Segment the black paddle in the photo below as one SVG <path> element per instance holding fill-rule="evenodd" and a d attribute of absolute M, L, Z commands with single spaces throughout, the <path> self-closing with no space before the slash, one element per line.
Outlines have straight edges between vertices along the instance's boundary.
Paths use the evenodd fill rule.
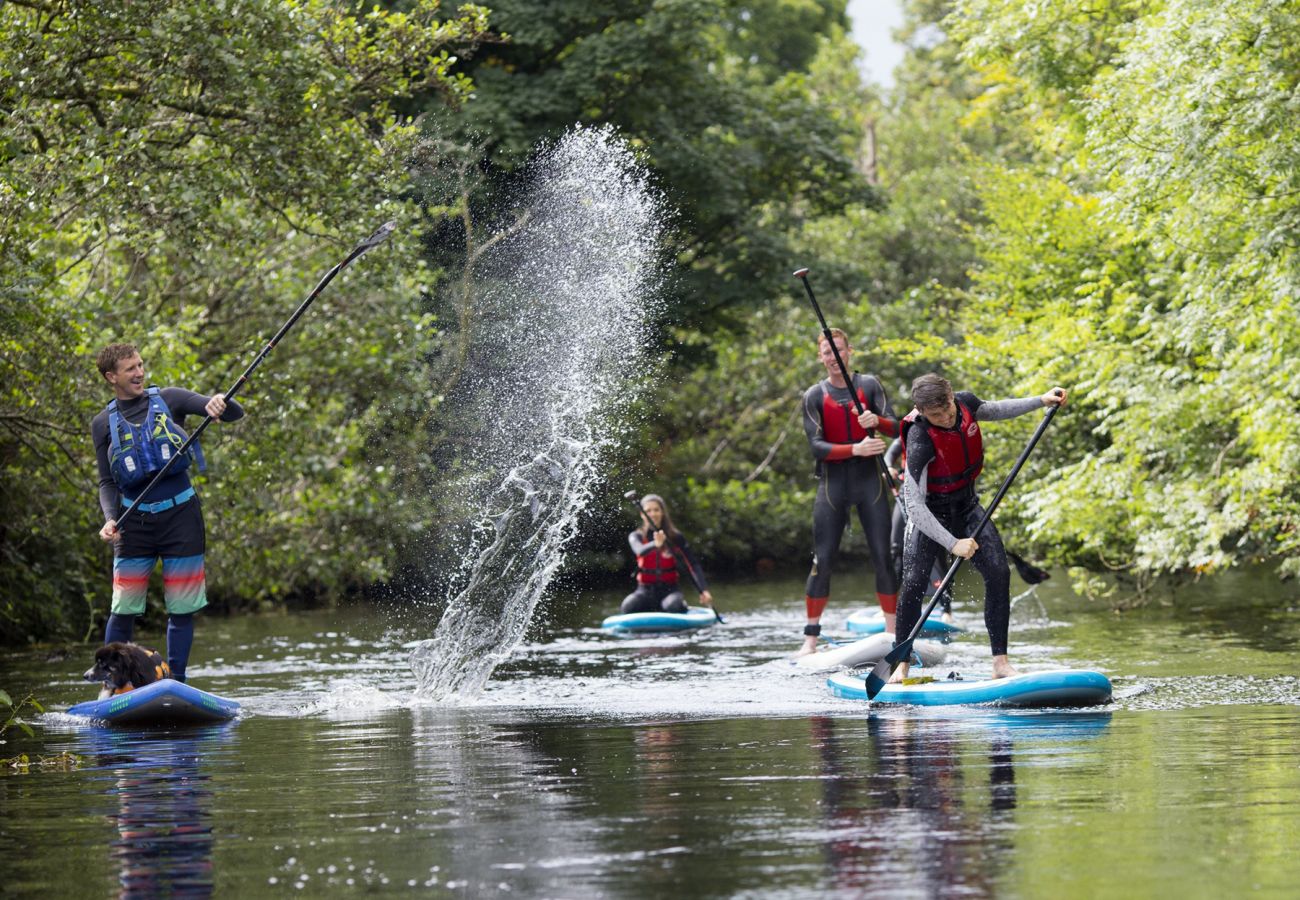
<path fill-rule="evenodd" d="M 252 373 L 298 320 L 316 298 L 342 269 L 366 252 L 386 240 L 396 227 L 395 221 L 388 221 L 367 238 L 356 245 L 346 258 L 328 271 L 315 288 L 265 346 L 224 395 L 227 401 L 233 399 Z M 198 439 L 207 426 L 214 420 L 210 415 L 205 417 L 179 449 L 156 474 L 117 520 L 117 530 L 121 532 L 127 518 L 140 504 L 149 492 Z"/>
<path fill-rule="evenodd" d="M 801 268 L 793 273 L 795 277 L 800 279 L 821 325 L 823 336 L 830 346 L 838 367 L 845 382 L 854 405 L 859 415 L 867 411 L 859 396 L 844 362 L 839 353 L 826 320 L 814 295 L 808 280 L 809 268 Z M 876 455 L 875 459 L 881 480 L 891 491 L 896 493 L 897 488 L 880 455 Z M 868 436 L 875 437 L 875 429 L 867 429 Z"/>
<path fill-rule="evenodd" d="M 1015 567 L 1019 575 L 1026 584 L 1033 586 L 1050 579 L 1050 573 L 1030 563 L 1015 553 L 1008 551 L 1007 555 Z"/>
<path fill-rule="evenodd" d="M 866 691 L 868 699 L 873 699 L 883 688 L 898 665 L 911 657 L 914 642 L 945 589 L 953 580 L 964 559 L 957 555 L 942 581 L 905 640 L 898 641 L 888 654 L 872 668 L 866 679 Z M 1055 404 L 1048 408 L 1042 420 L 1012 469 L 1000 487 L 971 536 L 977 540 L 980 533 L 990 520 L 994 512 L 1060 406 Z"/>
<path fill-rule="evenodd" d="M 703 593 L 705 589 L 701 585 L 700 579 L 691 564 L 689 558 L 680 545 L 680 540 L 672 541 L 681 552 L 680 556 L 697 591 Z M 650 523 L 651 528 L 654 529 L 654 523 L 645 512 L 640 499 L 635 490 L 630 490 L 623 495 L 634 505 L 640 515 L 645 517 Z M 726 623 L 715 605 L 711 605 L 710 608 L 719 623 Z"/>

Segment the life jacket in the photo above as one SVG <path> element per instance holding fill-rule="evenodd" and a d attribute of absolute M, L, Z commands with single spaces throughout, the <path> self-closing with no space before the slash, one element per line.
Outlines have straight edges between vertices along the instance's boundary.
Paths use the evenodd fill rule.
<path fill-rule="evenodd" d="M 929 464 L 927 472 L 927 491 L 929 495 L 953 495 L 963 491 L 971 491 L 983 467 L 982 435 L 978 422 L 965 405 L 957 401 L 958 417 L 953 429 L 945 429 L 932 425 L 915 408 L 903 419 L 901 425 L 901 439 L 905 448 L 908 432 L 912 426 L 918 424 L 924 425 L 935 449 L 935 456 Z"/>
<path fill-rule="evenodd" d="M 649 549 L 637 556 L 637 570 L 636 579 L 639 584 L 659 584 L 676 585 L 679 579 L 676 560 L 670 544 L 661 549 L 651 544 Z"/>
<path fill-rule="evenodd" d="M 133 425 L 120 414 L 116 398 L 107 407 L 110 439 L 109 460 L 111 474 L 119 489 L 124 492 L 145 484 L 172 459 L 176 452 L 187 441 L 187 435 L 174 420 L 159 388 L 151 385 L 146 392 L 148 399 L 148 411 L 141 425 Z M 192 458 L 198 465 L 200 472 L 206 468 L 200 444 L 196 441 L 188 454 L 173 465 L 169 473 L 179 473 L 189 467 Z"/>
<path fill-rule="evenodd" d="M 834 400 L 828 386 L 823 386 L 822 429 L 824 437 L 828 442 L 837 444 L 856 443 L 867 437 L 867 432 L 857 421 L 857 408 L 853 403 L 842 404 Z M 863 390 L 855 384 L 853 388 L 864 409 L 869 409 Z"/>

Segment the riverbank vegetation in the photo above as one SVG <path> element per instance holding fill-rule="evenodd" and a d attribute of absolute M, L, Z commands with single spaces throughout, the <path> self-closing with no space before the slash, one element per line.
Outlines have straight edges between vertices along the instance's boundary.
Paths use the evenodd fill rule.
<path fill-rule="evenodd" d="M 901 415 L 911 377 L 933 369 L 985 397 L 1037 394 L 1057 383 L 1074 393 L 998 518 L 1009 542 L 1043 562 L 1118 573 L 1138 586 L 1159 575 L 1213 573 L 1246 561 L 1274 561 L 1287 576 L 1300 570 L 1300 328 L 1296 327 L 1300 201 L 1300 9 L 1270 0 L 1111 0 L 1030 10 L 1007 0 L 906 0 L 906 57 L 889 89 L 860 83 L 842 1 L 544 3 L 518 0 L 449 9 L 426 0 L 363 9 L 331 1 L 215 3 L 9 3 L 0 8 L 0 216 L 0 504 L 0 642 L 89 635 L 108 608 L 109 553 L 101 541 L 89 420 L 109 398 L 92 365 L 96 348 L 115 339 L 136 341 L 156 382 L 221 391 L 329 267 L 384 219 L 399 218 L 402 232 L 343 279 L 244 391 L 245 421 L 211 429 L 203 493 L 209 528 L 209 594 L 219 603 L 283 604 L 387 584 L 422 592 L 454 550 L 439 540 L 455 499 L 441 494 L 439 472 L 456 465 L 460 411 L 443 406 L 475 327 L 461 286 L 468 256 L 487 239 L 535 144 L 578 122 L 616 125 L 673 206 L 664 310 L 656 327 L 664 358 L 637 409 L 637 440 L 610 458 L 608 501 L 595 511 L 574 558 L 591 570 L 622 565 L 626 488 L 663 493 L 711 569 L 801 565 L 808 557 L 813 477 L 796 401 L 817 376 L 816 323 L 790 272 L 806 264 L 828 318 L 853 336 L 859 368 L 879 374 Z M 1034 425 L 1025 419 L 990 427 L 990 479 L 1005 471 Z"/>

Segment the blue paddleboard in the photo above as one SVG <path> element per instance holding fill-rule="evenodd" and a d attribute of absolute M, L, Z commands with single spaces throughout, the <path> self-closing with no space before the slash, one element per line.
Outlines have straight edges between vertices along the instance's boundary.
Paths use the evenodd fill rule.
<path fill-rule="evenodd" d="M 939 680 L 922 684 L 887 684 L 871 702 L 879 704 L 903 704 L 928 706 L 985 704 L 1010 707 L 1078 707 L 1104 704 L 1111 700 L 1112 688 L 1109 679 L 1098 671 L 1065 669 L 1061 670 L 1025 673 L 1004 679 L 956 680 Z M 839 673 L 828 678 L 827 685 L 835 696 L 847 699 L 867 700 L 864 670 Z"/>
<path fill-rule="evenodd" d="M 91 718 L 115 725 L 188 725 L 211 724 L 229 720 L 238 714 L 240 704 L 171 679 L 164 679 L 137 689 L 101 700 L 90 701 L 74 705 L 66 711 L 70 715 Z"/>
<path fill-rule="evenodd" d="M 714 625 L 718 621 L 713 611 L 706 608 L 690 608 L 684 613 L 648 612 L 613 615 L 605 619 L 602 624 L 602 628 L 617 632 L 657 632 L 691 630 Z"/>
<path fill-rule="evenodd" d="M 849 631 L 864 634 L 875 634 L 884 632 L 885 626 L 883 615 L 878 608 L 874 610 L 861 610 L 850 615 L 846 621 L 846 626 Z M 965 629 L 960 626 L 943 622 L 940 617 L 941 613 L 936 608 L 923 627 L 919 635 L 934 637 L 964 633 Z"/>

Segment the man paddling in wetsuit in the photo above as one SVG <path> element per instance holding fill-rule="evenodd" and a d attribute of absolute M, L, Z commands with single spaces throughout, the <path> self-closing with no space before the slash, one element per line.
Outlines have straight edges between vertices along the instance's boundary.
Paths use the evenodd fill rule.
<path fill-rule="evenodd" d="M 171 677 L 184 683 L 194 629 L 193 614 L 207 605 L 205 582 L 205 528 L 199 502 L 186 470 L 190 462 L 188 456 L 173 464 L 164 478 L 152 489 L 119 531 L 117 519 L 186 440 L 183 422 L 186 415 L 209 416 L 231 423 L 245 414 L 237 402 L 226 403 L 223 393 L 207 397 L 178 387 L 146 388 L 143 362 L 136 348 L 128 343 L 106 346 L 97 357 L 98 370 L 113 390 L 115 399 L 91 421 L 91 432 L 99 472 L 99 501 L 106 521 L 98 535 L 114 545 L 113 595 L 104 643 L 132 641 L 135 618 L 145 612 L 148 580 L 158 561 L 162 560 L 165 605 L 168 613 L 167 654 Z"/>
<path fill-rule="evenodd" d="M 873 375 L 853 374 L 853 388 L 866 411 L 859 416 L 830 344 L 822 334 L 819 341 L 819 356 L 828 377 L 806 391 L 802 400 L 803 420 L 819 480 L 813 512 L 814 559 L 806 587 L 806 621 L 803 644 L 796 656 L 814 652 L 820 632 L 820 619 L 829 600 L 831 573 L 851 510 L 856 509 L 869 547 L 875 578 L 876 595 L 885 616 L 886 630 L 893 633 L 898 583 L 890 553 L 890 492 L 881 475 L 881 462 L 877 459 L 885 450 L 885 442 L 871 434 L 876 429 L 888 435 L 898 434 L 898 423 L 882 386 Z M 832 340 L 846 366 L 852 349 L 843 330 L 831 329 Z"/>
<path fill-rule="evenodd" d="M 897 495 L 891 518 L 891 553 L 894 563 L 896 577 L 900 585 L 902 580 L 904 540 L 907 519 L 905 502 Z M 901 487 L 903 476 L 899 468 L 903 450 L 902 441 L 896 437 L 887 448 L 884 459 L 894 480 Z M 930 581 L 923 598 L 928 599 L 942 582 L 950 561 L 949 554 L 937 554 L 930 575 Z M 952 611 L 952 589 L 950 584 L 945 590 L 939 605 L 942 610 L 941 620 L 949 624 L 953 623 Z"/>
<path fill-rule="evenodd" d="M 1067 392 L 1058 387 L 1038 397 L 984 402 L 970 392 L 953 393 L 950 382 L 931 372 L 914 380 L 912 387 L 913 410 L 902 420 L 901 431 L 906 454 L 904 494 L 908 517 L 904 543 L 904 569 L 897 616 L 898 634 L 909 635 L 920 614 L 922 598 L 936 555 L 944 549 L 971 562 L 985 582 L 985 618 L 993 659 L 993 678 L 1004 678 L 1018 674 L 1007 658 L 1010 602 L 1008 557 L 992 520 L 978 536 L 969 534 L 984 514 L 975 487 L 983 465 L 982 434 L 978 422 L 1015 418 L 1049 405 L 1065 405 Z M 890 682 L 901 682 L 907 675 L 907 661 L 896 668 Z"/>

